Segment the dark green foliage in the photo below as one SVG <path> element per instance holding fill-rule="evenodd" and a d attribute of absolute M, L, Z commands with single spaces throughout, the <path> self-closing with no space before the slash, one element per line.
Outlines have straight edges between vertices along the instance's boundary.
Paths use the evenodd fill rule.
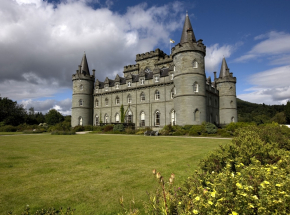
<path fill-rule="evenodd" d="M 193 125 L 190 130 L 189 133 L 190 136 L 196 136 L 204 134 L 206 132 L 205 128 L 205 124 L 204 123 L 201 125 Z"/>
<path fill-rule="evenodd" d="M 284 110 L 285 115 L 286 119 L 286 121 L 289 125 L 290 123 L 290 101 L 288 100 Z"/>
<path fill-rule="evenodd" d="M 109 125 L 105 125 L 103 131 L 106 132 L 113 131 L 114 126 L 110 124 Z"/>
<path fill-rule="evenodd" d="M 64 117 L 56 110 L 55 109 L 51 109 L 45 116 L 45 122 L 50 125 L 54 125 L 63 121 L 64 121 Z"/>
<path fill-rule="evenodd" d="M 125 113 L 123 103 L 120 108 L 121 118 L 121 123 L 124 123 L 125 121 Z"/>
<path fill-rule="evenodd" d="M 93 126 L 91 125 L 86 125 L 85 127 L 84 125 L 84 130 L 87 131 L 93 131 Z"/>
<path fill-rule="evenodd" d="M 278 112 L 280 113 L 276 113 L 276 114 L 272 119 L 271 117 L 271 121 L 276 122 L 279 124 L 285 124 L 286 122 L 286 117 L 284 112 Z"/>
<path fill-rule="evenodd" d="M 208 134 L 213 134 L 217 133 L 217 127 L 213 124 L 208 122 L 206 123 L 205 124 L 205 132 Z"/>
<path fill-rule="evenodd" d="M 116 124 L 115 126 L 114 124 L 113 131 L 116 132 L 116 131 L 123 132 L 124 130 L 124 125 L 122 124 Z"/>
<path fill-rule="evenodd" d="M 35 129 L 33 130 L 24 130 L 23 133 L 26 134 L 31 134 L 38 133 L 42 133 L 44 132 L 40 129 Z"/>
<path fill-rule="evenodd" d="M 74 135 L 77 133 L 74 131 L 54 131 L 50 133 L 52 134 L 50 135 Z"/>
<path fill-rule="evenodd" d="M 71 123 L 67 121 L 62 121 L 64 122 L 57 123 L 56 125 L 52 126 L 47 130 L 51 131 L 70 131 L 71 129 Z"/>
<path fill-rule="evenodd" d="M 73 129 L 74 132 L 84 131 L 85 130 L 84 126 L 75 126 Z"/>
<path fill-rule="evenodd" d="M 0 128 L 0 132 L 16 132 L 17 131 L 17 127 L 10 125 L 6 125 L 1 127 Z"/>
<path fill-rule="evenodd" d="M 16 126 L 20 124 L 25 122 L 26 114 L 26 112 L 22 105 L 17 104 L 16 100 L 15 102 L 5 97 L 5 98 L 0 97 L 0 122 L 4 122 L 5 125 L 11 125 Z"/>
<path fill-rule="evenodd" d="M 130 127 L 128 127 L 125 129 L 125 133 L 128 134 L 135 134 L 135 130 Z"/>

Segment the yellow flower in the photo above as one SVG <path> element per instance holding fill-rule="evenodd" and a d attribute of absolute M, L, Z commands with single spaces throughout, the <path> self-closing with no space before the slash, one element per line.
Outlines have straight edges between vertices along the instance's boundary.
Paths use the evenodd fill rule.
<path fill-rule="evenodd" d="M 240 189 L 244 188 L 243 187 L 240 183 L 236 183 L 236 186 Z"/>
<path fill-rule="evenodd" d="M 208 202 L 211 206 L 213 203 L 212 201 L 208 201 Z"/>
<path fill-rule="evenodd" d="M 259 198 L 255 195 L 252 197 L 257 200 Z"/>
<path fill-rule="evenodd" d="M 241 193 L 241 195 L 245 197 L 246 196 L 248 195 L 245 193 Z"/>
<path fill-rule="evenodd" d="M 182 202 L 179 202 L 179 206 L 181 203 Z"/>
<path fill-rule="evenodd" d="M 254 208 L 254 206 L 250 203 L 248 204 L 250 208 Z"/>
<path fill-rule="evenodd" d="M 234 211 L 232 211 L 232 215 L 238 215 L 238 213 Z"/>
<path fill-rule="evenodd" d="M 277 169 L 277 167 L 273 167 L 273 169 Z"/>
<path fill-rule="evenodd" d="M 198 201 L 200 200 L 200 197 L 198 196 L 194 199 Z"/>
<path fill-rule="evenodd" d="M 244 164 L 242 163 L 239 164 L 242 166 L 244 166 Z"/>
<path fill-rule="evenodd" d="M 215 193 L 217 192 L 211 192 L 211 196 L 214 197 L 215 197 Z"/>
<path fill-rule="evenodd" d="M 277 187 L 281 187 L 281 184 L 276 184 Z"/>
<path fill-rule="evenodd" d="M 194 214 L 198 214 L 198 211 L 194 209 L 193 212 Z"/>
<path fill-rule="evenodd" d="M 234 177 L 234 173 L 232 173 L 231 176 Z"/>
<path fill-rule="evenodd" d="M 240 172 L 236 172 L 238 173 L 236 174 L 240 176 L 242 174 Z"/>
<path fill-rule="evenodd" d="M 265 184 L 269 185 L 270 183 L 268 181 L 264 181 Z"/>

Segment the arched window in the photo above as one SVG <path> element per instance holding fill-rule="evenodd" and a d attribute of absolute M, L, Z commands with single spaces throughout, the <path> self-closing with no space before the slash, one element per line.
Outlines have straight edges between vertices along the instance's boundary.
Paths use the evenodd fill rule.
<path fill-rule="evenodd" d="M 158 90 L 156 90 L 155 93 L 155 100 L 159 100 L 160 98 L 160 94 Z"/>
<path fill-rule="evenodd" d="M 198 92 L 199 90 L 198 83 L 196 81 L 193 85 L 193 90 L 194 92 Z"/>
<path fill-rule="evenodd" d="M 81 98 L 79 101 L 79 106 L 83 106 L 83 100 Z"/>
<path fill-rule="evenodd" d="M 193 62 L 193 68 L 198 68 L 198 63 L 195 59 Z"/>
<path fill-rule="evenodd" d="M 95 101 L 95 106 L 98 107 L 99 106 L 99 102 L 97 98 Z"/>
<path fill-rule="evenodd" d="M 144 85 L 144 79 L 142 79 L 144 78 L 140 79 L 140 84 L 143 85 Z"/>
<path fill-rule="evenodd" d="M 140 126 L 143 127 L 145 126 L 145 113 L 142 111 L 140 115 L 141 121 Z"/>
<path fill-rule="evenodd" d="M 83 125 L 83 121 L 82 117 L 79 117 L 79 125 L 82 126 Z"/>
<path fill-rule="evenodd" d="M 160 113 L 161 112 L 157 111 L 155 113 L 155 126 L 160 126 Z"/>
<path fill-rule="evenodd" d="M 108 98 L 105 98 L 105 104 L 107 107 L 109 102 Z"/>
<path fill-rule="evenodd" d="M 79 87 L 79 88 L 82 92 L 83 89 L 83 87 L 82 83 Z"/>
<path fill-rule="evenodd" d="M 155 82 L 159 82 L 159 76 L 156 76 L 155 78 Z"/>
<path fill-rule="evenodd" d="M 109 118 L 107 114 L 105 114 L 104 119 L 104 123 L 109 123 Z"/>
<path fill-rule="evenodd" d="M 141 102 L 144 102 L 145 100 L 145 94 L 143 92 L 140 94 L 140 98 Z"/>
<path fill-rule="evenodd" d="M 175 79 L 174 78 L 174 74 L 172 72 L 171 76 L 171 80 Z"/>
<path fill-rule="evenodd" d="M 233 101 L 231 99 L 230 104 L 232 108 L 233 105 Z"/>
<path fill-rule="evenodd" d="M 118 123 L 120 122 L 120 117 L 118 113 L 115 115 L 115 122 Z"/>
<path fill-rule="evenodd" d="M 116 84 L 116 89 L 119 89 L 119 84 Z"/>
<path fill-rule="evenodd" d="M 235 118 L 233 116 L 231 119 L 231 122 L 235 122 Z"/>
<path fill-rule="evenodd" d="M 127 113 L 126 120 L 127 118 L 127 123 L 132 123 L 133 121 L 133 115 L 131 111 L 128 111 Z"/>
<path fill-rule="evenodd" d="M 95 125 L 99 125 L 99 116 L 97 114 L 95 117 Z"/>
<path fill-rule="evenodd" d="M 199 122 L 200 120 L 200 112 L 197 108 L 194 113 L 194 121 Z"/>
<path fill-rule="evenodd" d="M 171 112 L 171 125 L 176 125 L 176 112 L 177 111 L 173 110 Z"/>
<path fill-rule="evenodd" d="M 120 104 L 120 98 L 117 96 L 115 100 L 115 104 L 117 105 Z"/>
<path fill-rule="evenodd" d="M 128 82 L 128 87 L 131 87 L 131 82 Z"/>
<path fill-rule="evenodd" d="M 175 88 L 174 86 L 171 90 L 170 95 L 170 97 L 172 100 L 175 94 Z"/>
<path fill-rule="evenodd" d="M 127 96 L 127 101 L 128 103 L 132 103 L 132 98 L 130 94 Z"/>

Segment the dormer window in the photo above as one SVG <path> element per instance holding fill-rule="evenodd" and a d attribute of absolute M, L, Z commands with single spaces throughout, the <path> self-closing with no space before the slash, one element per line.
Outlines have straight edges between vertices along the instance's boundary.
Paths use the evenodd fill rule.
<path fill-rule="evenodd" d="M 159 82 L 159 77 L 157 75 L 155 78 L 155 82 Z"/>
<path fill-rule="evenodd" d="M 131 87 L 131 82 L 128 82 L 128 87 Z"/>
<path fill-rule="evenodd" d="M 116 84 L 116 89 L 119 89 L 119 84 Z"/>
<path fill-rule="evenodd" d="M 140 81 L 141 83 L 139 84 L 144 85 L 144 79 L 141 79 Z"/>
<path fill-rule="evenodd" d="M 195 59 L 193 62 L 193 68 L 198 68 L 198 63 Z"/>

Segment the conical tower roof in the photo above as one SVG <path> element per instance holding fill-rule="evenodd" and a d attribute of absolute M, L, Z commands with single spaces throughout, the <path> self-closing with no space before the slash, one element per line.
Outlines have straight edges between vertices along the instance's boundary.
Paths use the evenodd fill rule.
<path fill-rule="evenodd" d="M 192 27 L 188 14 L 187 12 L 186 14 L 185 20 L 184 24 L 181 38 L 180 43 L 180 44 L 188 42 L 188 35 L 187 30 L 192 30 L 192 41 L 196 42 L 196 40 Z"/>
<path fill-rule="evenodd" d="M 89 69 L 87 61 L 86 54 L 84 53 L 81 64 L 81 73 L 85 75 L 90 75 Z"/>
<path fill-rule="evenodd" d="M 222 78 L 220 77 L 225 77 L 231 75 L 229 73 L 229 69 L 226 62 L 225 58 L 223 58 L 221 68 L 219 77 Z"/>

